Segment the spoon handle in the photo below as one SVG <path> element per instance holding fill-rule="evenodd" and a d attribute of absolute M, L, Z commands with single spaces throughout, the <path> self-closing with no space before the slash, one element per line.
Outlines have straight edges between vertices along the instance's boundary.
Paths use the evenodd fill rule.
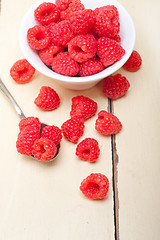
<path fill-rule="evenodd" d="M 7 97 L 10 101 L 12 105 L 17 113 L 19 115 L 20 119 L 26 118 L 24 114 L 19 106 L 13 97 L 4 84 L 0 78 L 0 88 L 2 91 Z"/>

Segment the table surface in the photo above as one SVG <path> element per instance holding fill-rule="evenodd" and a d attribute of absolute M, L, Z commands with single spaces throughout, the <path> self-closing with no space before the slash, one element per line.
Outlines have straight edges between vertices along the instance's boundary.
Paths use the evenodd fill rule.
<path fill-rule="evenodd" d="M 71 98 L 80 94 L 91 98 L 98 102 L 98 111 L 103 110 L 112 111 L 121 121 L 123 125 L 122 131 L 112 138 L 102 136 L 95 131 L 94 126 L 97 114 L 85 122 L 85 130 L 81 140 L 87 137 L 93 137 L 97 139 L 100 145 L 101 153 L 97 162 L 93 164 L 79 160 L 75 155 L 76 145 L 63 139 L 59 156 L 54 162 L 47 164 L 34 161 L 17 153 L 15 144 L 18 133 L 18 127 L 19 119 L 12 107 L 4 95 L 0 93 L 0 129 L 1 135 L 0 142 L 1 150 L 0 157 L 1 161 L 0 174 L 0 240 L 45 240 L 49 239 L 64 240 L 78 240 L 82 239 L 89 240 L 111 240 L 115 239 L 130 240 L 134 239 L 139 240 L 159 240 L 160 214 L 160 190 L 159 186 L 160 178 L 159 172 L 160 166 L 160 153 L 159 149 L 160 137 L 160 112 L 159 95 L 160 83 L 159 72 L 160 60 L 159 56 L 160 48 L 159 40 L 160 36 L 159 26 L 160 18 L 159 14 L 160 4 L 158 0 L 151 1 L 147 0 L 137 1 L 121 0 L 120 2 L 128 11 L 131 15 L 135 24 L 136 32 L 136 38 L 135 49 L 141 54 L 143 61 L 143 66 L 138 72 L 130 73 L 121 68 L 118 72 L 127 77 L 131 86 L 126 96 L 115 101 L 110 101 L 103 95 L 101 83 L 90 89 L 81 91 L 75 91 L 63 88 L 52 80 L 37 72 L 30 83 L 23 85 L 16 84 L 11 78 L 9 72 L 12 65 L 15 61 L 24 57 L 20 49 L 18 38 L 19 27 L 25 12 L 32 6 L 35 1 L 16 0 L 12 1 L 6 0 L 1 0 L 0 43 L 0 76 L 27 116 L 37 116 L 43 122 L 60 127 L 63 122 L 69 118 Z M 108 197 L 101 201 L 92 201 L 84 197 L 80 191 L 79 186 L 82 180 L 92 172 L 100 172 L 106 175 L 110 182 Z M 32 103 L 43 85 L 53 87 L 60 96 L 61 104 L 59 108 L 50 112 L 42 112 Z"/>

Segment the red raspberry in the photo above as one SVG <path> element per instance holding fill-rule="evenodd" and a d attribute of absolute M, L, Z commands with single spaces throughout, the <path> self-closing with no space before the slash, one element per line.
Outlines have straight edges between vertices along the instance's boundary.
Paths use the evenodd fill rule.
<path fill-rule="evenodd" d="M 104 175 L 100 173 L 93 173 L 91 174 L 81 182 L 80 189 L 84 195 L 88 198 L 93 200 L 96 199 L 100 199 L 104 198 L 107 194 L 109 189 L 109 182 L 108 178 Z"/>
<path fill-rule="evenodd" d="M 50 87 L 44 86 L 42 86 L 38 95 L 34 102 L 36 105 L 38 107 L 43 110 L 49 111 L 52 110 L 56 109 L 60 104 L 60 99 L 58 95 L 55 90 Z"/>
<path fill-rule="evenodd" d="M 41 124 L 38 118 L 36 117 L 29 117 L 22 119 L 19 123 L 19 127 L 20 131 L 23 131 L 24 128 L 28 126 L 37 127 L 38 130 L 40 130 L 41 126 Z"/>
<path fill-rule="evenodd" d="M 119 15 L 117 10 L 115 6 L 106 6 L 97 11 L 96 9 L 95 14 L 95 23 L 93 27 L 93 29 L 98 36 L 103 37 L 101 36 L 112 38 L 116 36 L 119 32 L 120 30 Z"/>
<path fill-rule="evenodd" d="M 52 39 L 52 42 L 56 45 L 58 45 L 66 47 L 68 43 L 74 36 L 73 30 L 72 29 L 70 25 L 70 22 L 67 20 L 63 20 L 65 21 L 62 21 L 56 24 L 51 28 L 50 29 L 50 35 Z"/>
<path fill-rule="evenodd" d="M 56 126 L 47 126 L 43 128 L 41 132 L 41 137 L 45 137 L 45 138 L 49 139 L 54 142 L 55 145 L 57 145 L 61 142 L 62 136 L 62 134 L 61 129 L 60 129 Z"/>
<path fill-rule="evenodd" d="M 112 39 L 119 43 L 121 43 L 121 39 L 120 35 L 117 35 L 113 38 Z"/>
<path fill-rule="evenodd" d="M 134 49 L 131 55 L 127 61 L 123 66 L 125 69 L 131 72 L 135 72 L 139 70 L 142 64 L 142 60 L 140 54 L 136 51 Z"/>
<path fill-rule="evenodd" d="M 130 86 L 129 82 L 128 81 L 125 77 L 120 74 L 115 74 L 117 75 L 111 76 L 106 77 L 103 81 L 103 92 L 108 98 L 112 99 L 116 99 L 122 97 L 128 90 Z"/>
<path fill-rule="evenodd" d="M 75 12 L 70 18 L 71 26 L 73 30 L 74 33 L 77 34 L 87 34 L 91 29 L 93 27 L 95 15 L 94 17 L 94 11 L 90 9 L 86 9 L 84 10 Z"/>
<path fill-rule="evenodd" d="M 56 0 L 55 2 L 57 7 L 61 10 L 60 11 L 67 9 L 71 3 L 76 3 L 74 2 L 81 3 L 80 0 Z"/>
<path fill-rule="evenodd" d="M 68 8 L 65 10 L 60 12 L 60 19 L 63 20 L 70 20 L 70 18 L 72 15 L 74 13 L 78 11 L 84 10 L 85 8 L 83 4 L 78 1 L 77 1 L 70 3 Z"/>
<path fill-rule="evenodd" d="M 35 158 L 41 160 L 39 161 L 44 161 L 51 160 L 55 156 L 57 152 L 57 148 L 55 144 L 50 140 L 46 138 L 40 137 L 42 138 L 38 139 L 34 142 L 33 149 L 32 153 Z"/>
<path fill-rule="evenodd" d="M 103 64 L 106 67 L 110 65 L 111 65 L 117 61 L 118 61 L 122 58 L 125 53 L 125 51 L 119 43 L 111 39 L 105 37 L 101 37 L 98 41 L 98 47 L 97 54 L 100 58 L 100 60 Z"/>
<path fill-rule="evenodd" d="M 78 35 L 71 40 L 68 44 L 68 51 L 71 57 L 76 61 L 81 63 L 82 62 L 86 61 L 94 56 L 97 50 L 97 41 L 94 37 L 93 35 L 89 34 L 85 35 Z"/>
<path fill-rule="evenodd" d="M 79 66 L 77 62 L 71 58 L 69 54 L 67 53 L 69 52 L 60 52 L 57 56 L 53 58 L 52 67 L 53 70 L 57 73 L 67 76 L 73 76 L 77 75 L 77 74 L 79 71 Z"/>
<path fill-rule="evenodd" d="M 44 2 L 38 6 L 35 10 L 34 12 L 34 16 L 37 22 L 43 25 L 46 25 L 52 22 L 54 22 L 58 20 L 59 18 L 60 13 L 59 10 L 55 4 L 50 2 Z"/>
<path fill-rule="evenodd" d="M 28 29 L 27 34 L 27 38 L 29 46 L 33 49 L 34 49 L 38 50 L 43 49 L 47 47 L 51 39 L 50 40 L 49 33 L 48 34 L 47 30 L 44 26 L 36 25 L 33 27 Z"/>
<path fill-rule="evenodd" d="M 80 69 L 79 72 L 80 77 L 83 77 L 93 75 L 98 73 L 102 71 L 103 69 L 104 71 L 104 67 L 103 65 L 99 60 L 99 59 L 95 57 L 79 64 Z"/>
<path fill-rule="evenodd" d="M 87 138 L 85 139 L 78 144 L 76 150 L 76 154 L 80 159 L 91 162 L 95 162 L 98 158 L 100 153 L 100 151 L 98 143 L 95 139 L 91 138 Z"/>
<path fill-rule="evenodd" d="M 35 140 L 40 138 L 40 132 L 38 128 L 33 126 L 28 126 L 24 128 L 23 129 L 23 130 L 19 135 L 16 142 L 16 147 L 18 152 L 22 154 L 30 156 L 32 155 L 33 145 L 35 141 Z"/>
<path fill-rule="evenodd" d="M 113 11 L 115 16 L 116 16 L 117 19 L 119 19 L 119 13 L 117 9 L 114 5 L 105 5 L 107 6 L 103 6 L 95 9 L 94 11 L 95 15 L 97 15 L 102 12 L 106 10 L 113 12 L 111 11 Z"/>
<path fill-rule="evenodd" d="M 95 125 L 95 129 L 100 133 L 107 136 L 108 135 L 116 134 L 117 133 L 121 130 L 122 126 L 122 125 L 118 118 L 114 115 L 110 113 L 105 111 L 106 110 L 103 110 L 98 113 L 98 119 L 96 121 Z"/>
<path fill-rule="evenodd" d="M 17 61 L 13 64 L 13 65 L 10 70 L 10 74 L 14 81 L 18 83 L 23 84 L 30 82 L 32 77 L 35 72 L 35 68 L 33 67 L 32 66 L 26 59 L 22 59 Z"/>
<path fill-rule="evenodd" d="M 44 63 L 47 65 L 52 65 L 53 59 L 57 53 L 61 51 L 62 49 L 61 47 L 56 45 L 52 43 L 50 43 L 46 48 L 39 51 L 39 56 L 40 58 L 43 62 Z"/>
<path fill-rule="evenodd" d="M 71 117 L 73 117 L 77 116 L 83 119 L 84 120 L 88 120 L 86 119 L 90 118 L 96 113 L 97 109 L 97 103 L 91 99 L 87 97 L 85 97 L 81 95 L 82 96 L 77 96 L 72 98 L 72 104 L 70 114 Z"/>
<path fill-rule="evenodd" d="M 74 117 L 64 122 L 61 127 L 62 131 L 62 132 L 64 136 L 67 140 L 72 142 L 73 143 L 77 143 L 79 139 L 83 134 L 84 128 L 84 123 L 83 119 L 82 119 L 78 117 Z"/>

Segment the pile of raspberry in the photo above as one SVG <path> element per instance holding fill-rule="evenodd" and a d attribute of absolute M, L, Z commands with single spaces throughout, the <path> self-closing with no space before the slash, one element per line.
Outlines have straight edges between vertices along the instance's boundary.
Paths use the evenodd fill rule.
<path fill-rule="evenodd" d="M 80 0 L 56 0 L 55 4 L 50 2 L 45 2 L 39 5 L 34 11 L 34 17 L 37 23 L 38 24 L 27 30 L 27 40 L 29 45 L 32 49 L 37 50 L 38 55 L 45 65 L 57 73 L 66 76 L 75 76 L 84 77 L 99 73 L 103 70 L 121 59 L 126 52 L 120 44 L 121 40 L 119 35 L 120 29 L 119 13 L 116 7 L 112 5 L 108 5 L 94 9 L 86 9 Z"/>

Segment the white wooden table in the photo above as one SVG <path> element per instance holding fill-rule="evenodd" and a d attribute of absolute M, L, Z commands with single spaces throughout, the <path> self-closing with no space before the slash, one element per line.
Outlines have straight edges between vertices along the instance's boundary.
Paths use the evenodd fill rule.
<path fill-rule="evenodd" d="M 143 67 L 136 73 L 130 73 L 122 69 L 118 71 L 127 77 L 131 86 L 126 96 L 115 101 L 110 101 L 103 95 L 101 83 L 93 88 L 83 91 L 74 91 L 63 88 L 50 79 L 36 72 L 34 79 L 27 85 L 18 85 L 10 78 L 9 71 L 13 63 L 17 60 L 24 57 L 19 47 L 18 36 L 19 27 L 24 14 L 35 1 L 16 0 L 12 1 L 6 0 L 1 0 L 0 33 L 0 76 L 27 116 L 37 116 L 43 122 L 59 126 L 68 119 L 72 97 L 81 94 L 97 101 L 98 105 L 98 111 L 102 109 L 112 111 L 121 121 L 123 125 L 123 130 L 113 138 L 101 136 L 94 130 L 94 125 L 97 115 L 85 122 L 85 131 L 81 140 L 87 137 L 95 137 L 99 142 L 101 153 L 99 160 L 94 164 L 78 160 L 75 154 L 75 145 L 63 139 L 59 156 L 56 161 L 49 164 L 40 163 L 17 154 L 15 144 L 18 132 L 18 117 L 5 97 L 0 92 L 0 145 L 1 149 L 0 158 L 1 165 L 0 170 L 0 240 L 67 240 L 111 240 L 115 239 L 128 240 L 158 240 L 160 224 L 160 176 L 159 172 L 160 166 L 160 97 L 160 60 L 159 56 L 160 50 L 159 40 L 160 36 L 159 26 L 160 18 L 159 14 L 160 4 L 158 0 L 151 1 L 147 0 L 138 1 L 120 0 L 121 4 L 126 8 L 133 18 L 136 29 L 136 40 L 135 49 L 141 54 L 143 61 Z M 110 186 L 107 198 L 101 201 L 92 201 L 84 197 L 79 190 L 80 181 L 92 172 L 102 172 L 109 178 Z M 51 86 L 59 93 L 61 100 L 61 106 L 53 112 L 42 112 L 32 103 L 42 85 Z"/>

